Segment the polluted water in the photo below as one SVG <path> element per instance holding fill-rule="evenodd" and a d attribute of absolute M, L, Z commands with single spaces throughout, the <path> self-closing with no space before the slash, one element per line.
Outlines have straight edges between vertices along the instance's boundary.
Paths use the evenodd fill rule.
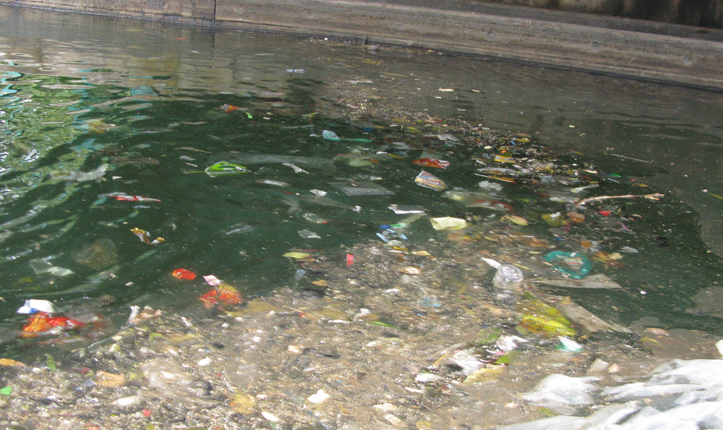
<path fill-rule="evenodd" d="M 314 75 L 316 66 L 259 54 L 252 67 L 280 70 L 283 85 L 250 73 L 223 91 L 178 90 L 176 94 L 155 82 L 132 86 L 129 81 L 55 84 L 56 77 L 29 72 L 20 55 L 0 70 L 5 84 L 3 116 L 17 111 L 33 97 L 18 98 L 13 91 L 31 94 L 65 126 L 54 131 L 63 146 L 35 149 L 18 141 L 7 160 L 3 206 L 0 383 L 0 427 L 22 429 L 495 429 L 697 429 L 721 427 L 721 348 L 720 259 L 706 252 L 693 210 L 669 190 L 646 182 L 638 170 L 544 140 L 528 127 L 491 127 L 480 117 L 443 116 L 385 99 L 363 78 Z M 402 78 L 384 70 L 386 49 L 398 56 L 419 54 L 399 48 L 378 49 L 372 58 L 365 49 L 340 42 L 316 40 L 315 60 L 333 71 L 348 64 L 390 81 Z M 54 124 L 17 114 L 8 125 L 33 136 Z M 333 90 L 310 90 L 322 79 L 332 82 Z M 441 104 L 436 87 L 425 100 Z"/>

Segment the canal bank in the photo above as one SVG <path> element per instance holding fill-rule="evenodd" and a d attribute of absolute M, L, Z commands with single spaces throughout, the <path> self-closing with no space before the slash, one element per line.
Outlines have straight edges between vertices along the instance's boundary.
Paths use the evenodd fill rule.
<path fill-rule="evenodd" d="M 18 0 L 0 2 L 5 5 L 165 21 L 227 29 L 252 30 L 350 39 L 362 44 L 387 44 L 438 50 L 526 62 L 536 64 L 706 88 L 723 89 L 723 31 L 588 14 L 581 14 L 518 6 L 450 0 L 442 2 L 398 0 L 360 0 L 340 1 L 318 0 L 203 0 L 191 2 L 165 1 L 131 1 L 123 3 L 93 0 Z"/>

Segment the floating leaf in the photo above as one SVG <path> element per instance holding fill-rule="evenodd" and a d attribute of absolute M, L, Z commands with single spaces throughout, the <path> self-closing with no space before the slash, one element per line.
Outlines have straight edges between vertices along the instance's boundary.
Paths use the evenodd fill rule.
<path fill-rule="evenodd" d="M 518 225 L 526 226 L 529 224 L 527 220 L 519 216 L 515 215 L 507 214 L 509 215 L 506 215 L 501 219 L 506 220 Z"/>

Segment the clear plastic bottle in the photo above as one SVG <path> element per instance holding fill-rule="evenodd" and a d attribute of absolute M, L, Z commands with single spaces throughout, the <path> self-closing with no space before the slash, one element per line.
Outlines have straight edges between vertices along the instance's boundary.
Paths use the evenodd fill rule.
<path fill-rule="evenodd" d="M 516 290 L 524 280 L 524 276 L 521 270 L 517 267 L 512 265 L 502 264 L 497 269 L 493 281 L 493 285 L 499 290 Z"/>
<path fill-rule="evenodd" d="M 495 299 L 498 304 L 503 305 L 513 305 L 517 300 L 517 294 L 520 287 L 524 280 L 524 275 L 520 269 L 512 265 L 503 265 L 498 266 L 493 280 L 493 284 L 495 288 Z"/>

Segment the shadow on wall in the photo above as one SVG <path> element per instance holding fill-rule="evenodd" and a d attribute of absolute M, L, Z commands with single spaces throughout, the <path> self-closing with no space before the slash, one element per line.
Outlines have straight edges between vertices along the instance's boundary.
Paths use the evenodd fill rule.
<path fill-rule="evenodd" d="M 518 4 L 568 11 L 588 13 L 595 13 L 647 20 L 704 27 L 723 28 L 723 0 L 488 0 L 495 3 Z"/>

